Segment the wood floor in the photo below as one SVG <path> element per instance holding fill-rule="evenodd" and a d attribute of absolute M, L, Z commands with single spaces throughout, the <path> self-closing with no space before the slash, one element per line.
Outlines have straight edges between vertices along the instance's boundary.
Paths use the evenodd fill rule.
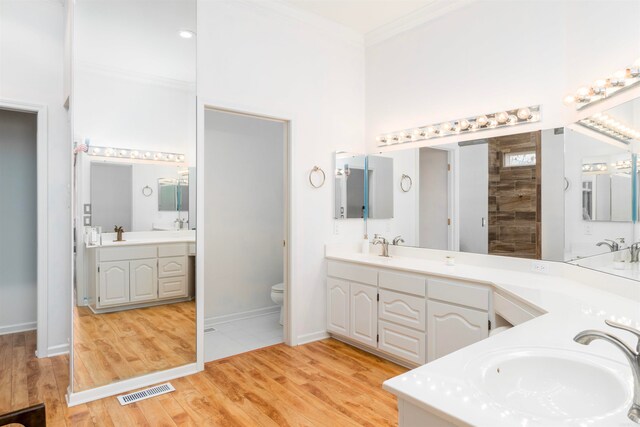
<path fill-rule="evenodd" d="M 196 325 L 195 302 L 191 301 L 139 309 L 127 310 L 104 314 L 95 314 L 87 307 L 75 307 L 74 312 L 74 391 L 80 391 L 145 374 L 196 362 Z"/>
<path fill-rule="evenodd" d="M 112 397 L 70 408 L 66 408 L 64 396 L 68 382 L 68 358 L 64 356 L 42 359 L 34 359 L 35 343 L 35 332 L 0 336 L 0 413 L 45 401 L 48 426 L 312 426 L 395 426 L 397 422 L 396 398 L 380 388 L 383 381 L 406 371 L 404 368 L 331 339 L 292 348 L 282 344 L 208 363 L 204 372 L 171 381 L 178 391 L 123 407 Z"/>

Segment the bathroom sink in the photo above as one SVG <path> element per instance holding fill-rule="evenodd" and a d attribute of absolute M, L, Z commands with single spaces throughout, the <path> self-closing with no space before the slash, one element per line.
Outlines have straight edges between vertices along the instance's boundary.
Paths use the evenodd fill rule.
<path fill-rule="evenodd" d="M 618 412 L 625 413 L 632 399 L 632 385 L 628 367 L 621 363 L 580 352 L 568 351 L 557 349 L 532 349 L 494 353 L 471 363 L 467 367 L 472 382 L 490 404 L 502 407 L 506 410 L 516 411 L 540 420 L 559 423 L 599 419 Z"/>

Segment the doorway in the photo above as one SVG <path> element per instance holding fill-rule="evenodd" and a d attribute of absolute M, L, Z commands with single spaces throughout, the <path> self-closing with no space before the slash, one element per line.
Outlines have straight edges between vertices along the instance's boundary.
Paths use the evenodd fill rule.
<path fill-rule="evenodd" d="M 208 261 L 205 267 L 205 362 L 284 342 L 286 337 L 288 289 L 287 283 L 288 235 L 288 122 L 267 117 L 210 108 L 205 111 L 204 130 L 204 177 L 206 183 L 204 201 L 205 250 Z"/>
<path fill-rule="evenodd" d="M 0 102 L 0 178 L 4 184 L 0 188 L 0 222 L 4 225 L 0 242 L 0 334 L 5 342 L 24 345 L 27 353 L 37 353 L 37 333 L 39 317 L 38 286 L 39 278 L 39 213 L 38 182 L 40 173 L 38 167 L 39 150 L 38 141 L 38 113 L 33 111 L 22 111 L 4 108 Z"/>

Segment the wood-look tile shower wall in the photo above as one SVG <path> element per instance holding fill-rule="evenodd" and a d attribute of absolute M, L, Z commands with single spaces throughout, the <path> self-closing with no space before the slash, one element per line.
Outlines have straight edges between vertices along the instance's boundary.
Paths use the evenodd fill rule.
<path fill-rule="evenodd" d="M 539 259 L 541 258 L 541 131 L 533 132 L 488 139 L 489 165 L 489 254 Z M 536 150 L 536 166 L 504 167 L 504 157 L 505 153 L 528 152 Z"/>

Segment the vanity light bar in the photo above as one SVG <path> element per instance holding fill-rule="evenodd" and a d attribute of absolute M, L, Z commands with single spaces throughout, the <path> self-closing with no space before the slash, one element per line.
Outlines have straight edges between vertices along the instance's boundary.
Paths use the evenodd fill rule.
<path fill-rule="evenodd" d="M 598 79 L 592 85 L 579 88 L 574 95 L 567 95 L 564 99 L 565 104 L 570 105 L 575 103 L 578 110 L 592 103 L 606 98 L 612 95 L 622 89 L 628 88 L 640 82 L 640 57 L 634 64 L 622 70 L 617 71 L 611 76 L 604 79 Z"/>
<path fill-rule="evenodd" d="M 525 107 L 472 117 L 469 117 L 452 121 L 409 129 L 388 134 L 377 136 L 378 146 L 385 146 L 411 142 L 485 130 L 540 121 L 540 105 L 533 106 Z"/>
<path fill-rule="evenodd" d="M 578 123 L 591 129 L 627 144 L 633 139 L 640 140 L 640 131 L 629 126 L 604 113 L 597 113 L 592 116 L 581 120 Z"/>
<path fill-rule="evenodd" d="M 590 164 L 583 164 L 582 167 L 582 171 L 585 172 L 603 172 L 608 170 L 608 167 L 606 163 L 592 163 Z"/>
<path fill-rule="evenodd" d="M 185 154 L 154 151 L 129 149 L 109 147 L 91 146 L 88 149 L 87 154 L 91 156 L 95 156 L 113 158 L 124 158 L 144 160 L 155 161 L 177 162 L 179 163 L 185 160 Z"/>

